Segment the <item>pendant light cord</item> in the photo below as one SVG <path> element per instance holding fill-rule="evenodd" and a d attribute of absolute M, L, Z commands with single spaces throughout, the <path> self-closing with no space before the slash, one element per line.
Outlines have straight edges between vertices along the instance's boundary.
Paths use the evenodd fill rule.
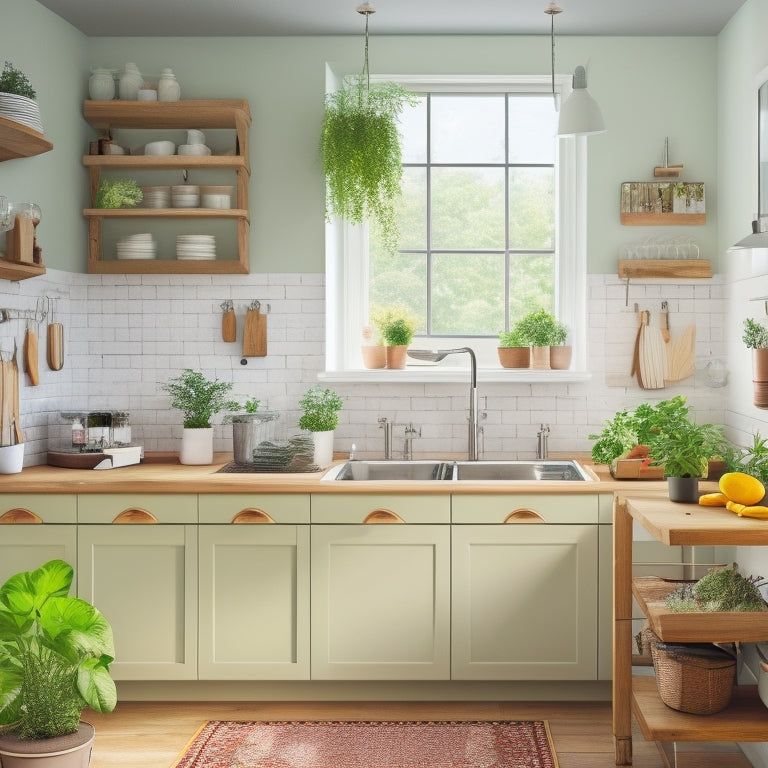
<path fill-rule="evenodd" d="M 553 99 L 556 101 L 555 84 L 555 46 L 554 23 L 555 16 L 562 12 L 562 8 L 556 5 L 555 0 L 551 0 L 544 12 L 550 16 L 551 24 L 551 29 L 550 33 L 551 39 L 551 83 Z"/>
<path fill-rule="evenodd" d="M 364 62 L 362 75 L 365 80 L 367 89 L 370 89 L 369 51 L 369 19 L 371 14 L 375 13 L 375 9 L 368 2 L 364 2 L 356 8 L 357 12 L 365 16 L 364 49 Z"/>

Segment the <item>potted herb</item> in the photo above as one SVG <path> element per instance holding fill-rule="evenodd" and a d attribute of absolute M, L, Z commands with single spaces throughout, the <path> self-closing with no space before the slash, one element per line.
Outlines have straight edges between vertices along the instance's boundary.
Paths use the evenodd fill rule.
<path fill-rule="evenodd" d="M 399 236 L 395 210 L 395 204 L 401 193 L 402 167 L 401 149 L 397 125 L 399 116 L 406 104 L 416 104 L 414 95 L 394 82 L 370 83 L 365 75 L 358 75 L 338 90 L 327 95 L 321 135 L 321 155 L 327 187 L 327 215 L 339 215 L 354 225 L 372 218 L 378 224 L 385 248 L 393 253 L 397 249 Z"/>
<path fill-rule="evenodd" d="M 163 389 L 171 395 L 171 407 L 183 411 L 183 428 L 180 460 L 181 464 L 210 464 L 213 460 L 213 432 L 211 420 L 216 413 L 226 410 L 236 410 L 240 407 L 238 402 L 227 398 L 233 386 L 231 382 L 220 381 L 218 378 L 208 379 L 200 372 L 185 368 L 182 373 L 163 385 Z"/>
<path fill-rule="evenodd" d="M 742 472 L 760 480 L 764 485 L 768 485 L 768 440 L 760 437 L 759 433 L 754 433 L 752 445 L 747 447 L 731 448 L 727 451 L 725 458 L 726 472 Z"/>
<path fill-rule="evenodd" d="M 94 734 L 93 726 L 80 720 L 83 709 L 87 706 L 100 713 L 112 712 L 117 701 L 116 687 L 108 669 L 114 658 L 112 630 L 107 620 L 95 607 L 80 598 L 69 596 L 73 575 L 73 568 L 62 560 L 51 560 L 35 570 L 15 574 L 0 587 L 0 730 L 0 759 L 4 768 L 18 768 L 24 765 L 40 765 L 40 759 L 46 758 L 46 764 L 62 765 L 52 759 L 60 753 L 74 750 L 83 755 L 76 763 L 64 761 L 64 765 L 87 765 Z"/>
<path fill-rule="evenodd" d="M 417 320 L 413 313 L 404 306 L 397 304 L 378 312 L 374 314 L 376 324 L 387 347 L 386 352 L 387 368 L 398 369 L 406 368 L 406 351 L 414 336 L 417 325 Z"/>
<path fill-rule="evenodd" d="M 751 318 L 745 318 L 743 326 L 743 334 L 742 339 L 746 347 L 752 350 L 752 361 L 754 396 L 754 404 L 759 407 L 764 408 L 768 407 L 768 326 Z"/>
<path fill-rule="evenodd" d="M 527 314 L 515 324 L 515 330 L 521 340 L 525 340 L 531 347 L 531 367 L 535 369 L 551 369 L 550 358 L 550 347 L 562 344 L 567 336 L 567 328 L 556 319 L 553 315 L 542 308 Z"/>
<path fill-rule="evenodd" d="M 374 332 L 372 326 L 364 326 L 362 332 L 363 342 L 361 348 L 361 354 L 364 367 L 368 369 L 381 369 L 386 367 L 386 348 L 380 333 L 376 334 L 376 338 L 374 338 Z"/>
<path fill-rule="evenodd" d="M 314 463 L 320 468 L 330 465 L 333 459 L 333 435 L 338 423 L 339 418 L 338 413 L 344 405 L 340 396 L 334 390 L 315 385 L 305 392 L 299 402 L 302 413 L 299 420 L 299 427 L 312 433 L 314 444 Z"/>
<path fill-rule="evenodd" d="M 528 368 L 530 365 L 530 346 L 527 342 L 527 339 L 518 327 L 514 326 L 510 331 L 502 331 L 499 335 L 499 343 L 497 349 L 500 364 L 505 368 Z"/>
<path fill-rule="evenodd" d="M 139 204 L 143 198 L 143 192 L 135 180 L 131 179 L 121 179 L 111 180 L 104 178 L 100 182 L 95 201 L 95 208 L 115 209 L 125 207 L 133 207 Z"/>
<path fill-rule="evenodd" d="M 721 427 L 711 424 L 697 424 L 685 418 L 673 424 L 668 424 L 659 432 L 651 436 L 649 443 L 650 454 L 653 464 L 663 466 L 667 481 L 670 501 L 685 502 L 698 502 L 698 480 L 702 477 L 707 477 L 709 460 L 722 457 L 727 453 L 728 445 Z"/>

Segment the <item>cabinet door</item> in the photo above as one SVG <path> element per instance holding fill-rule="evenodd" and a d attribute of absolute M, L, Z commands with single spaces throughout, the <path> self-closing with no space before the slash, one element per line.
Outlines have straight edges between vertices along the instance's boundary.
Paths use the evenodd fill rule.
<path fill-rule="evenodd" d="M 62 525 L 20 524 L 18 525 L 0 525 L 0 584 L 4 583 L 9 577 L 23 571 L 32 570 L 53 559 L 63 559 L 75 568 L 77 548 L 76 543 L 77 530 L 75 525 Z M 79 576 L 76 571 L 75 580 Z"/>
<path fill-rule="evenodd" d="M 196 679 L 197 672 L 197 525 L 80 525 L 78 533 L 78 595 L 96 606 L 107 617 L 113 628 L 116 660 L 111 667 L 115 680 L 169 680 Z"/>
<path fill-rule="evenodd" d="M 392 525 L 318 525 L 312 527 L 312 679 L 383 680 L 425 680 L 448 679 L 450 670 L 450 612 L 449 599 L 450 577 L 450 526 L 390 524 Z"/>
<path fill-rule="evenodd" d="M 467 680 L 595 680 L 597 673 L 598 535 L 597 526 L 585 525 L 508 524 L 482 526 L 466 525 L 453 527 L 452 564 L 452 678 Z"/>
<path fill-rule="evenodd" d="M 309 679 L 309 525 L 206 525 L 200 527 L 199 678 L 204 679 Z"/>

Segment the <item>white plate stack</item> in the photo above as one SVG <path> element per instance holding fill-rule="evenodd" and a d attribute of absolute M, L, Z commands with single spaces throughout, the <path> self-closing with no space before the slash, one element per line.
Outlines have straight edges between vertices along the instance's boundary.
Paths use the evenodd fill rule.
<path fill-rule="evenodd" d="M 141 188 L 143 195 L 141 206 L 147 208 L 167 208 L 171 207 L 171 193 L 170 186 L 147 186 Z"/>
<path fill-rule="evenodd" d="M 151 234 L 145 233 L 127 236 L 118 241 L 116 246 L 117 250 L 117 259 L 122 260 L 155 259 L 157 255 L 157 246 Z"/>
<path fill-rule="evenodd" d="M 200 206 L 200 190 L 199 186 L 193 185 L 179 185 L 171 187 L 171 196 L 172 206 L 176 208 L 195 208 Z"/>
<path fill-rule="evenodd" d="M 43 133 L 43 128 L 40 117 L 39 107 L 36 101 L 20 95 L 4 93 L 0 93 L 0 116 L 27 126 L 40 133 Z"/>
<path fill-rule="evenodd" d="M 176 247 L 177 259 L 182 260 L 215 260 L 216 256 L 216 249 L 215 236 L 211 235 L 178 235 L 176 239 Z"/>

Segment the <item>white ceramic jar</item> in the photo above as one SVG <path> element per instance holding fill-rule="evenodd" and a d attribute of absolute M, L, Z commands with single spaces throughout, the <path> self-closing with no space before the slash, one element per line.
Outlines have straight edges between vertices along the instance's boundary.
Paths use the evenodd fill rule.
<path fill-rule="evenodd" d="M 115 95 L 115 84 L 112 71 L 104 68 L 94 68 L 88 82 L 89 92 L 91 100 L 112 100 Z"/>
<path fill-rule="evenodd" d="M 128 61 L 125 66 L 119 81 L 119 98 L 122 100 L 137 100 L 138 96 L 138 92 L 143 82 L 143 78 L 136 64 Z"/>
<path fill-rule="evenodd" d="M 158 100 L 167 102 L 172 101 L 178 101 L 180 97 L 180 86 L 172 70 L 167 68 L 162 71 L 158 84 Z"/>

